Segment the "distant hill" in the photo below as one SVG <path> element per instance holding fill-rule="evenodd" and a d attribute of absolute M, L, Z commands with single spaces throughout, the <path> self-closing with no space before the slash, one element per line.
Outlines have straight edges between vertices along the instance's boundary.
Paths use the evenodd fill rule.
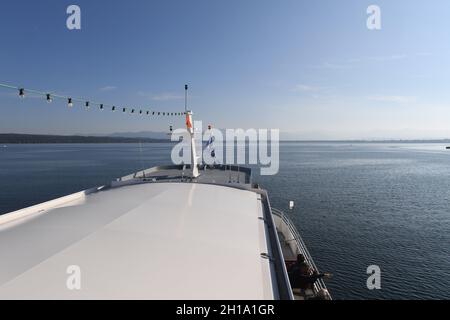
<path fill-rule="evenodd" d="M 144 131 L 141 131 L 137 132 L 118 132 L 106 135 L 112 137 L 117 137 L 136 138 L 159 139 L 167 139 L 168 137 L 167 132 L 162 132 Z"/>
<path fill-rule="evenodd" d="M 50 143 L 137 143 L 141 142 L 146 143 L 166 143 L 171 141 L 166 135 L 165 139 L 160 139 L 132 137 L 99 136 L 63 135 L 46 135 L 24 134 L 0 134 L 0 144 L 27 144 Z"/>

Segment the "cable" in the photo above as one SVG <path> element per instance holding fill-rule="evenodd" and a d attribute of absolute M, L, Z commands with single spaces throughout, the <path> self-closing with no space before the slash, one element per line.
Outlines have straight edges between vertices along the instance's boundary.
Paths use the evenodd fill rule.
<path fill-rule="evenodd" d="M 122 108 L 122 111 L 125 112 L 129 109 L 131 114 L 147 115 L 170 116 L 182 116 L 186 114 L 186 111 L 180 112 L 164 111 L 148 110 L 144 108 L 124 107 L 120 107 L 116 105 L 100 103 L 93 101 L 89 99 L 73 98 L 69 96 L 66 96 L 53 93 L 50 91 L 45 92 L 27 88 L 14 86 L 8 84 L 0 83 L 0 87 L 4 88 L 9 89 L 17 90 L 19 97 L 24 98 L 26 95 L 26 93 L 32 93 L 36 94 L 41 95 L 46 99 L 48 103 L 52 102 L 54 98 L 61 99 L 66 99 L 68 107 L 73 107 L 75 101 L 84 104 L 86 111 L 92 106 L 98 106 L 100 110 L 104 110 L 105 107 L 109 107 L 113 112 Z"/>

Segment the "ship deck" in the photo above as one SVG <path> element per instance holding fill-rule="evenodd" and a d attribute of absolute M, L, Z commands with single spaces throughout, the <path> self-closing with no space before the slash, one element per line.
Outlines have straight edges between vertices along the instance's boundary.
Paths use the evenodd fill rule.
<path fill-rule="evenodd" d="M 289 286 L 275 242 L 270 211 L 264 191 L 252 189 L 250 171 L 233 168 L 225 168 L 205 169 L 201 177 L 193 179 L 183 172 L 186 168 L 160 167 L 119 179 L 108 186 L 82 192 L 5 215 L 0 218 L 0 299 L 277 299 L 289 297 Z M 71 266 L 79 267 L 81 290 L 71 290 L 67 285 Z"/>
<path fill-rule="evenodd" d="M 190 172 L 189 166 L 174 165 L 172 166 L 164 166 L 156 167 L 141 171 L 135 173 L 118 179 L 118 181 L 128 181 L 133 180 L 159 182 L 157 181 L 170 182 L 190 182 L 205 183 L 227 185 L 251 185 L 251 170 L 245 167 L 222 165 L 216 165 L 211 167 L 201 165 L 199 171 L 200 175 L 193 179 Z"/>

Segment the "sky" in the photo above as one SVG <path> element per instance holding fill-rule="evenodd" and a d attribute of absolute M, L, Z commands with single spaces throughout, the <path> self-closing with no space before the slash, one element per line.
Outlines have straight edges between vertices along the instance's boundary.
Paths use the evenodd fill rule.
<path fill-rule="evenodd" d="M 309 0 L 189 0 L 143 0 L 121 1 L 52 0 L 28 1 L 3 1 L 0 10 L 0 83 L 62 94 L 110 104 L 175 111 L 184 111 L 184 83 L 189 84 L 189 106 L 194 112 L 194 118 L 219 128 L 279 128 L 284 138 L 299 139 L 417 139 L 450 138 L 450 2 L 446 0 L 423 1 L 399 0 Z M 135 131 L 167 131 L 169 126 L 182 127 L 185 119 L 144 117 L 105 111 L 85 110 L 80 104 L 69 110 L 64 101 L 56 100 L 49 105 L 43 97 L 28 96 L 19 100 L 16 92 L 0 88 L 0 133 L 79 134 L 104 134 Z M 71 3 L 81 7 L 81 30 L 68 30 L 66 9 Z M 366 26 L 368 5 L 377 4 L 381 10 L 381 30 L 369 30 Z"/>

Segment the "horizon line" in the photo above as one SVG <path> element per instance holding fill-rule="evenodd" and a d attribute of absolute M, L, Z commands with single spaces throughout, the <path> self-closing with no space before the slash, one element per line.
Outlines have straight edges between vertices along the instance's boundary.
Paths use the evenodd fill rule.
<path fill-rule="evenodd" d="M 426 142 L 430 143 L 433 142 L 437 143 L 442 142 L 450 142 L 450 138 L 425 138 L 392 139 L 388 138 L 378 139 L 375 138 L 371 139 L 356 138 L 354 139 L 280 139 L 279 142 L 308 142 L 312 143 L 317 142 L 336 142 L 355 143 L 372 142 L 376 143 L 389 142 Z M 110 134 L 96 135 L 88 134 L 90 135 L 74 134 L 42 134 L 20 133 L 0 133 L 0 136 L 21 136 L 62 137 L 73 137 L 96 138 L 102 138 L 133 139 L 141 139 L 162 140 L 157 138 L 145 137 L 119 136 Z M 165 132 L 154 132 L 163 134 Z"/>

